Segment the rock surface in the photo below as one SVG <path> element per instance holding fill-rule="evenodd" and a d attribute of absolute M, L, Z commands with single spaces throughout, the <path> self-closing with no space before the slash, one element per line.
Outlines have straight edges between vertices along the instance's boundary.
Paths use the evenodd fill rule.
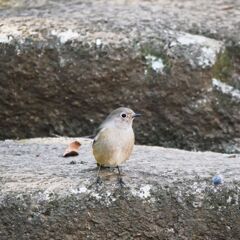
<path fill-rule="evenodd" d="M 112 109 L 124 105 L 144 113 L 144 117 L 136 125 L 138 143 L 150 144 L 189 149 L 198 149 L 228 152 L 239 152 L 240 146 L 240 64 L 240 26 L 239 1 L 219 0 L 214 3 L 205 0 L 195 1 L 191 0 L 181 1 L 160 0 L 142 1 L 137 0 L 81 1 L 77 0 L 63 1 L 36 0 L 38 1 L 21 0 L 17 1 L 0 1 L 1 10 L 0 39 L 0 109 L 0 139 L 50 136 L 54 134 L 71 136 L 90 135 L 92 131 Z"/>
<path fill-rule="evenodd" d="M 240 154 L 231 155 L 208 152 L 189 152 L 181 150 L 144 146 L 136 146 L 130 160 L 122 167 L 126 186 L 121 189 L 117 183 L 116 171 L 109 169 L 104 169 L 101 173 L 103 184 L 98 187 L 94 183 L 97 171 L 95 162 L 92 155 L 90 142 L 85 139 L 80 139 L 82 144 L 78 157 L 66 158 L 62 157 L 65 147 L 74 139 L 38 139 L 15 141 L 5 141 L 0 143 L 0 240 L 51 239 L 168 239 L 228 240 L 240 239 L 240 220 L 239 209 L 240 179 L 239 175 L 240 167 Z M 212 177 L 217 174 L 224 176 L 224 184 L 216 186 L 212 186 Z"/>

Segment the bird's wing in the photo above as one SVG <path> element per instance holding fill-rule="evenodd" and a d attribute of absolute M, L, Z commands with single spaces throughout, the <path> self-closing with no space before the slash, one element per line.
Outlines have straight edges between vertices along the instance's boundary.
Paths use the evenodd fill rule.
<path fill-rule="evenodd" d="M 98 128 L 98 131 L 95 137 L 94 136 L 93 144 L 96 143 L 96 142 L 98 139 L 101 133 L 107 129 L 103 127 L 104 128 L 100 128 L 101 126 Z"/>
<path fill-rule="evenodd" d="M 107 117 L 97 129 L 95 132 L 95 134 L 94 141 L 95 139 L 100 133 L 101 132 L 107 128 L 112 128 L 114 126 L 114 122 L 113 121 L 109 121 L 109 117 Z"/>

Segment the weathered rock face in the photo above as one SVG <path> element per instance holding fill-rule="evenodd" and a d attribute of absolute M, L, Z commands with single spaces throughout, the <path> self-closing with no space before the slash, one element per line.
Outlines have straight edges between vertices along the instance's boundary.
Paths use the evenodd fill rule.
<path fill-rule="evenodd" d="M 236 2 L 219 2 L 219 6 L 213 6 L 210 1 L 201 0 L 197 4 L 194 0 L 181 3 L 174 1 L 107 1 L 68 1 L 37 1 L 33 3 L 20 0 L 16 6 L 14 2 L 4 2 L 5 7 L 1 14 L 0 39 L 0 109 L 0 138 L 18 138 L 38 136 L 50 136 L 54 134 L 72 136 L 89 135 L 111 110 L 120 106 L 127 106 L 145 114 L 136 124 L 137 142 L 142 143 L 189 149 L 198 149 L 231 152 L 239 152 L 240 123 L 239 36 L 240 27 Z M 12 3 L 15 7 L 9 8 Z"/>
<path fill-rule="evenodd" d="M 12 141 L 0 142 L 0 240 L 47 239 L 178 239 L 238 240 L 240 236 L 239 196 L 240 190 L 240 155 L 231 155 L 208 152 L 190 152 L 179 150 L 156 147 L 136 146 L 130 160 L 123 167 L 125 187 L 121 189 L 117 183 L 117 172 L 108 168 L 101 172 L 103 184 L 98 187 L 94 184 L 97 171 L 89 142 L 79 139 L 83 143 L 78 157 L 65 158 L 61 156 L 66 146 L 73 139 L 39 139 L 16 142 Z M 211 179 L 216 173 L 224 176 L 224 184 L 213 187 Z M 77 164 L 70 164 L 74 160 Z"/>

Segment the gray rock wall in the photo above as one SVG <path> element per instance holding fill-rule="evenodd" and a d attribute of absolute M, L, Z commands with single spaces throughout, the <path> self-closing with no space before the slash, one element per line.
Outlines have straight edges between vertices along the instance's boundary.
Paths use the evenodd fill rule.
<path fill-rule="evenodd" d="M 101 172 L 102 184 L 99 188 L 95 185 L 97 169 L 93 158 L 89 141 L 80 138 L 82 145 L 78 157 L 65 158 L 61 156 L 65 148 L 73 139 L 36 139 L 16 142 L 12 141 L 0 142 L 0 240 L 52 239 L 164 239 L 235 240 L 240 238 L 239 196 L 240 188 L 239 180 L 240 162 L 240 155 L 232 155 L 207 152 L 189 152 L 181 150 L 142 146 L 135 146 L 134 152 L 129 161 L 122 166 L 126 186 L 121 189 L 117 183 L 117 171 L 106 169 Z M 224 178 L 224 184 L 213 187 L 212 177 L 217 174 L 221 174 Z M 73 160 L 77 164 L 70 164 Z"/>
<path fill-rule="evenodd" d="M 144 117 L 136 124 L 137 134 L 137 141 L 141 143 L 189 149 L 198 149 L 228 152 L 239 152 L 240 121 L 239 48 L 239 24 L 238 1 L 219 1 L 217 5 L 207 1 L 186 1 L 182 3 L 175 1 L 71 1 L 61 1 L 6 1 L 2 3 L 0 34 L 0 125 L 0 139 L 58 135 L 77 136 L 91 135 L 93 131 L 111 110 L 122 105 L 130 107 L 143 113 Z"/>

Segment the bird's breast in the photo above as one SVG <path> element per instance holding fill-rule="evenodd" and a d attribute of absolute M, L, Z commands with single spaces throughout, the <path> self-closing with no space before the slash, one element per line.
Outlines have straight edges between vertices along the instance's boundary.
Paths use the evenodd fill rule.
<path fill-rule="evenodd" d="M 132 151 L 134 143 L 134 133 L 132 128 L 126 129 L 105 128 L 107 129 L 102 129 L 96 137 L 93 146 L 93 153 L 96 160 L 99 164 L 103 165 L 112 166 L 116 166 L 120 164 L 128 159 Z"/>

